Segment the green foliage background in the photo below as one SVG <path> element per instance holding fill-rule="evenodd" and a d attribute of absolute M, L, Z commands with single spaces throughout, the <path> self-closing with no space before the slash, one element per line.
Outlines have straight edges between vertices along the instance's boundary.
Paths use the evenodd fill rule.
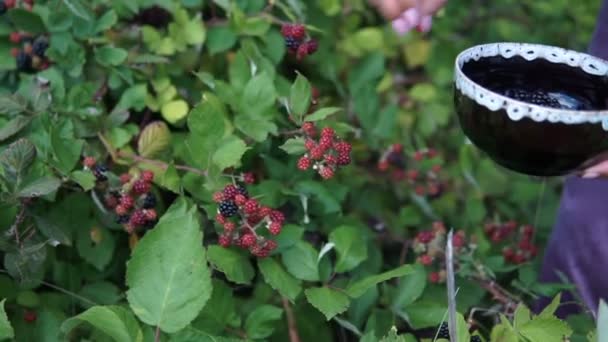
<path fill-rule="evenodd" d="M 413 32 L 401 37 L 363 0 L 174 0 L 37 1 L 32 12 L 17 8 L 0 17 L 0 140 L 2 175 L 0 222 L 3 263 L 0 286 L 5 315 L 0 315 L 0 337 L 21 341 L 182 341 L 289 340 L 288 321 L 294 321 L 301 341 L 415 341 L 418 335 L 429 339 L 446 314 L 445 285 L 427 283 L 427 272 L 403 246 L 437 219 L 478 238 L 474 261 L 462 259 L 463 265 L 484 265 L 501 285 L 523 298 L 515 314 L 484 317 L 476 327 L 487 341 L 554 341 L 569 333 L 572 341 L 593 341 L 595 321 L 582 314 L 562 323 L 553 316 L 554 305 L 538 316 L 531 316 L 527 308 L 539 295 L 555 296 L 566 286 L 536 283 L 540 259 L 515 267 L 508 267 L 482 232 L 484 222 L 513 220 L 537 226 L 540 246 L 548 239 L 559 198 L 560 180 L 535 180 L 498 168 L 464 139 L 452 110 L 452 78 L 454 58 L 462 50 L 478 43 L 505 41 L 541 43 L 585 51 L 593 30 L 600 2 L 594 0 L 568 1 L 450 1 L 435 19 L 430 34 Z M 217 247 L 218 228 L 212 222 L 217 208 L 210 196 L 241 172 L 254 172 L 259 181 L 249 189 L 263 204 L 283 209 L 288 219 L 271 258 L 257 260 L 240 251 Z M 109 162 L 115 174 L 139 168 L 155 170 L 155 192 L 161 199 L 158 224 L 133 247 L 129 237 L 100 204 L 92 175 L 82 170 L 79 160 L 84 154 Z M 295 172 L 301 146 L 283 133 L 299 128 L 287 118 L 288 106 L 301 119 L 309 104 L 309 84 L 320 90 L 319 108 L 341 108 L 317 124 L 332 127 L 353 146 L 353 164 L 339 171 L 334 179 L 325 182 L 311 172 Z M 406 154 L 431 146 L 440 152 L 447 189 L 436 201 L 415 196 L 411 186 L 395 182 L 375 169 L 379 154 L 393 143 L 403 143 Z M 51 67 L 36 74 L 17 73 L 8 35 L 17 29 L 49 36 Z M 318 52 L 299 62 L 287 54 L 278 21 L 303 21 L 320 44 Z M 473 307 L 489 309 L 496 303 L 481 285 L 468 276 L 466 269 L 458 277 L 459 336 L 467 337 L 465 318 Z M 137 14 L 155 5 L 166 8 L 173 15 L 167 27 L 155 28 Z M 24 313 L 37 312 L 36 322 L 25 322 Z M 21 240 L 16 242 L 15 225 L 21 232 Z M 40 197 L 30 204 L 24 198 Z"/>

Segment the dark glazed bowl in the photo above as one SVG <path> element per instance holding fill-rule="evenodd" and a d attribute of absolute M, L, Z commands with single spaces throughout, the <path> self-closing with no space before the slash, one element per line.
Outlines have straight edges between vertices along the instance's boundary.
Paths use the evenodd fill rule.
<path fill-rule="evenodd" d="M 495 43 L 475 46 L 460 53 L 455 62 L 454 98 L 456 111 L 463 131 L 473 144 L 486 153 L 497 163 L 513 171 L 534 176 L 558 176 L 565 175 L 592 163 L 603 152 L 608 151 L 608 62 L 589 55 L 556 47 L 518 43 Z"/>

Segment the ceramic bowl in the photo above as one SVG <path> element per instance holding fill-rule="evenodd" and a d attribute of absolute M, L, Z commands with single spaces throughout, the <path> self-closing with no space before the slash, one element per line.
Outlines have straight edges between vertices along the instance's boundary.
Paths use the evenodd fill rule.
<path fill-rule="evenodd" d="M 455 62 L 454 95 L 455 107 L 462 130 L 471 142 L 501 166 L 516 172 L 533 176 L 559 176 L 569 174 L 595 162 L 603 152 L 608 151 L 608 62 L 586 54 L 557 47 L 534 44 L 516 43 L 491 43 L 472 47 L 460 53 Z"/>

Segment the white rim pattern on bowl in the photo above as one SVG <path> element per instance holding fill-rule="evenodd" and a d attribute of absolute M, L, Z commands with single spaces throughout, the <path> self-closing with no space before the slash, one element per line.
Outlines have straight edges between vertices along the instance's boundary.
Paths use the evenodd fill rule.
<path fill-rule="evenodd" d="M 478 60 L 483 57 L 501 56 L 508 59 L 514 56 L 520 56 L 529 61 L 540 58 L 544 59 L 553 63 L 566 64 L 572 67 L 577 67 L 590 74 L 608 77 L 608 62 L 590 55 L 562 48 L 536 44 L 520 43 L 493 43 L 475 46 L 463 51 L 457 56 L 455 64 L 455 86 L 459 91 L 479 104 L 493 111 L 505 109 L 511 120 L 518 121 L 525 117 L 529 118 L 537 122 L 548 121 L 554 123 L 574 124 L 589 123 L 601 123 L 604 130 L 608 131 L 608 110 L 596 111 L 576 111 L 572 110 L 548 108 L 515 100 L 480 86 L 467 77 L 462 71 L 462 65 L 471 60 Z"/>

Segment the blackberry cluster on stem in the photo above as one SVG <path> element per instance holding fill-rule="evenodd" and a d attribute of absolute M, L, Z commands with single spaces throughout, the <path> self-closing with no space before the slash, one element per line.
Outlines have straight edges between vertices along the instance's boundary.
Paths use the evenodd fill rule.
<path fill-rule="evenodd" d="M 332 128 L 326 127 L 322 129 L 318 139 L 314 139 L 317 137 L 317 130 L 313 122 L 305 122 L 301 129 L 305 137 L 305 147 L 307 151 L 298 161 L 297 168 L 303 171 L 313 168 L 324 179 L 328 179 L 332 178 L 338 169 L 351 163 L 351 154 L 352 148 L 350 144 L 340 139 Z"/>
<path fill-rule="evenodd" d="M 505 263 L 516 264 L 514 265 L 522 264 L 531 260 L 538 254 L 538 248 L 533 242 L 535 228 L 530 225 L 520 225 L 514 221 L 509 221 L 504 223 L 499 223 L 493 222 L 485 224 L 484 229 L 485 234 L 493 243 L 502 247 L 502 253 Z"/>
<path fill-rule="evenodd" d="M 409 159 L 404 156 L 403 151 L 403 146 L 400 144 L 393 144 L 382 153 L 377 163 L 378 170 L 382 172 L 390 172 L 391 176 L 394 181 L 405 181 L 413 188 L 415 193 L 419 196 L 425 196 L 430 199 L 437 199 L 442 195 L 445 189 L 445 185 L 441 180 L 439 174 L 442 168 L 436 150 L 432 149 L 425 149 L 416 151 Z"/>
<path fill-rule="evenodd" d="M 297 59 L 301 60 L 307 56 L 315 53 L 318 48 L 318 42 L 313 39 L 307 38 L 306 28 L 300 24 L 284 24 L 281 28 L 281 33 L 285 40 L 285 44 L 289 53 L 295 54 Z"/>
<path fill-rule="evenodd" d="M 444 283 L 446 278 L 445 265 L 444 266 L 445 254 L 444 250 L 446 235 L 446 228 L 443 222 L 438 221 L 433 223 L 431 229 L 420 231 L 415 238 L 412 245 L 412 249 L 417 256 L 417 262 L 418 262 L 429 269 L 428 280 L 432 283 Z M 474 240 L 471 238 L 468 242 L 464 230 L 457 230 L 453 236 L 452 243 L 455 253 L 463 253 L 472 252 L 475 247 Z M 454 267 L 458 268 L 457 262 Z"/>
<path fill-rule="evenodd" d="M 42 35 L 35 37 L 25 32 L 21 32 L 15 31 L 8 36 L 11 43 L 18 45 L 11 48 L 11 55 L 15 58 L 17 69 L 22 72 L 31 72 L 45 70 L 50 66 L 50 61 L 46 55 L 46 51 L 49 46 L 48 37 Z"/>
<path fill-rule="evenodd" d="M 280 234 L 285 220 L 283 213 L 277 210 L 262 205 L 254 198 L 250 197 L 248 192 L 244 185 L 240 184 L 227 184 L 222 191 L 214 193 L 213 199 L 218 205 L 218 211 L 214 221 L 223 226 L 223 232 L 219 236 L 219 244 L 224 247 L 237 246 L 248 250 L 252 255 L 262 258 L 268 256 L 277 246 L 276 242 L 265 237 L 261 233 L 260 229 L 266 229 L 271 236 Z"/>
<path fill-rule="evenodd" d="M 96 159 L 90 156 L 88 156 L 83 158 L 82 163 L 84 169 L 92 172 L 95 177 L 97 183 L 103 183 L 107 181 L 107 177 L 106 173 L 108 172 L 108 168 L 104 165 L 97 162 Z"/>

